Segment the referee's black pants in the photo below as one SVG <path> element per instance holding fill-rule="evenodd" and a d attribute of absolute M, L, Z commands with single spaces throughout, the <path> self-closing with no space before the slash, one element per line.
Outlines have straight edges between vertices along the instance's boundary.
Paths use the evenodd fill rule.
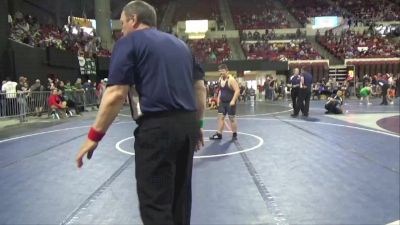
<path fill-rule="evenodd" d="M 295 111 L 296 116 L 300 110 L 304 116 L 308 116 L 309 114 L 309 107 L 311 95 L 311 88 L 307 88 L 309 87 L 305 88 L 300 88 L 299 91 L 299 96 L 297 100 L 297 107 Z"/>
<path fill-rule="evenodd" d="M 387 96 L 387 92 L 389 88 L 389 84 L 384 84 L 382 87 L 382 100 L 381 105 L 388 105 Z"/>
<path fill-rule="evenodd" d="M 135 154 L 136 170 L 137 190 L 139 201 L 140 214 L 144 225 L 158 225 L 165 224 L 169 225 L 190 224 L 191 206 L 191 183 L 193 160 L 195 145 L 199 137 L 199 123 L 196 119 L 196 113 L 192 112 L 168 112 L 147 115 L 137 121 L 138 125 L 134 132 L 135 138 Z"/>
<path fill-rule="evenodd" d="M 291 90 L 292 108 L 293 107 L 294 114 L 296 114 L 296 110 L 298 115 L 297 106 L 298 108 L 297 104 L 297 100 L 299 96 L 299 87 L 293 87 Z"/>

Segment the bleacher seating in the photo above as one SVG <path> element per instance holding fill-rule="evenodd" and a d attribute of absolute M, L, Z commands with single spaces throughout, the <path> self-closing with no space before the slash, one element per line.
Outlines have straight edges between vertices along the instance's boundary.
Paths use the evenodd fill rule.
<path fill-rule="evenodd" d="M 273 0 L 262 1 L 256 0 L 248 0 L 244 1 L 232 0 L 229 2 L 233 20 L 235 25 L 237 29 L 241 30 L 252 29 L 270 29 L 289 28 L 289 23 L 286 17 L 286 13 L 283 11 L 277 10 L 274 6 Z"/>
<path fill-rule="evenodd" d="M 400 21 L 400 5 L 388 0 L 335 0 L 336 4 L 341 7 L 351 12 L 356 19 L 364 21 L 372 20 L 377 21 Z"/>
<path fill-rule="evenodd" d="M 343 59 L 352 58 L 381 58 L 400 57 L 400 43 L 394 43 L 385 38 L 378 34 L 376 34 L 366 31 L 362 33 L 355 32 L 350 30 L 345 30 L 340 34 L 333 34 L 332 32 L 328 32 L 321 36 L 317 38 L 317 41 L 333 54 L 339 58 Z"/>
<path fill-rule="evenodd" d="M 306 0 L 282 0 L 283 4 L 287 6 L 289 11 L 297 18 L 298 21 L 304 25 L 309 22 L 310 22 L 308 18 L 319 16 L 340 16 L 344 15 L 344 11 L 338 7 L 330 4 L 325 0 L 316 0 L 312 1 Z"/>
<path fill-rule="evenodd" d="M 295 39 L 304 38 L 306 37 L 306 33 L 301 31 L 300 29 L 297 29 L 296 33 L 278 34 L 276 34 L 274 29 L 269 30 L 268 29 L 264 30 L 244 30 L 239 32 L 240 37 L 241 41 L 249 41 L 253 40 L 256 41 L 277 40 L 291 40 Z"/>
<path fill-rule="evenodd" d="M 228 43 L 226 39 L 201 39 L 197 40 L 188 40 L 187 43 L 191 48 L 197 60 L 201 63 L 220 63 L 226 60 L 230 59 L 230 49 Z"/>
<path fill-rule="evenodd" d="M 100 44 L 100 40 L 95 33 L 92 35 L 85 33 L 80 29 L 76 35 L 72 31 L 74 26 L 70 24 L 65 27 L 61 28 L 58 27 L 53 24 L 41 24 L 33 17 L 28 15 L 24 16 L 21 12 L 17 12 L 14 17 L 13 24 L 11 25 L 10 38 L 18 42 L 24 43 L 36 47 L 52 47 L 77 53 L 86 55 L 91 57 L 92 55 L 100 53 L 102 55 L 111 55 L 108 50 L 101 48 Z"/>
<path fill-rule="evenodd" d="M 249 60 L 264 59 L 272 61 L 302 60 L 307 60 L 322 59 L 321 55 L 314 49 L 312 48 L 311 43 L 306 40 L 291 40 L 290 42 L 270 43 L 261 41 L 253 42 L 243 42 L 242 45 L 243 50 Z"/>
<path fill-rule="evenodd" d="M 180 1 L 177 5 L 176 11 L 174 19 L 175 22 L 180 21 L 190 20 L 209 19 L 217 20 L 219 16 L 220 13 L 218 1 L 212 0 L 205 0 L 199 1 L 191 0 L 187 0 L 185 1 Z"/>

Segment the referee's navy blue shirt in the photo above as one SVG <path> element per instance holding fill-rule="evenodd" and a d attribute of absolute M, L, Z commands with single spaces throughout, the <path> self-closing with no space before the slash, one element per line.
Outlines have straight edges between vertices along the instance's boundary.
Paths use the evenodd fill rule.
<path fill-rule="evenodd" d="M 299 75 L 294 75 L 290 81 L 289 82 L 293 85 L 299 85 L 300 84 L 300 80 L 301 80 Z"/>
<path fill-rule="evenodd" d="M 305 72 L 303 73 L 304 81 L 304 85 L 308 87 L 309 88 L 311 88 L 312 82 L 312 76 L 309 72 Z"/>
<path fill-rule="evenodd" d="M 111 59 L 109 72 L 108 85 L 135 85 L 137 91 L 139 95 L 141 111 L 145 114 L 148 112 L 159 112 L 179 110 L 192 111 L 196 111 L 195 94 L 193 86 L 195 81 L 204 79 L 204 72 L 201 68 L 195 61 L 190 50 L 186 44 L 172 35 L 159 31 L 154 28 L 148 28 L 131 33 L 117 41 L 113 50 Z"/>

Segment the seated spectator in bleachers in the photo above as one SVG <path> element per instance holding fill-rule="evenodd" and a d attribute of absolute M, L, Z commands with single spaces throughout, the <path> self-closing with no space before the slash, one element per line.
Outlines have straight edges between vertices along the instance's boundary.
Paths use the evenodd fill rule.
<path fill-rule="evenodd" d="M 328 110 L 324 113 L 327 114 L 343 114 L 343 108 L 342 110 L 343 100 L 342 91 L 339 90 L 334 96 L 328 98 L 328 100 L 325 105 L 325 109 Z"/>

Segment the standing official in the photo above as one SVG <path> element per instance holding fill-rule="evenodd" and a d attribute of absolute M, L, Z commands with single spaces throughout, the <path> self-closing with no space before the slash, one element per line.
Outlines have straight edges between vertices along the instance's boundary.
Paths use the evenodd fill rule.
<path fill-rule="evenodd" d="M 380 105 L 388 105 L 387 96 L 388 90 L 390 86 L 388 81 L 388 77 L 385 73 L 385 75 L 380 75 L 378 78 L 377 82 L 379 86 L 380 86 L 382 91 L 381 90 L 382 96 L 382 103 L 381 101 Z"/>
<path fill-rule="evenodd" d="M 309 113 L 309 105 L 311 96 L 312 84 L 312 75 L 304 68 L 303 67 L 301 73 L 300 77 L 299 96 L 297 100 L 297 107 L 293 115 L 294 117 L 299 115 L 298 114 L 301 109 L 303 116 L 308 117 Z"/>
<path fill-rule="evenodd" d="M 203 144 L 202 121 L 204 112 L 206 97 L 204 82 L 204 72 L 195 62 L 190 50 L 186 44 L 172 35 L 161 32 L 154 28 L 156 24 L 156 13 L 153 7 L 144 1 L 137 0 L 129 3 L 124 7 L 121 16 L 123 38 L 119 39 L 114 48 L 111 59 L 108 86 L 104 93 L 96 120 L 89 132 L 88 138 L 80 150 L 76 159 L 78 168 L 83 165 L 82 158 L 86 155 L 89 160 L 95 149 L 121 108 L 131 87 L 134 85 L 139 96 L 142 116 L 136 121 L 138 125 L 134 132 L 135 140 L 135 167 L 140 214 L 144 225 L 163 224 L 173 225 L 180 224 L 190 224 L 191 204 L 191 181 L 194 150 Z"/>
<path fill-rule="evenodd" d="M 296 110 L 298 114 L 297 108 L 298 108 L 297 104 L 297 100 L 299 96 L 300 77 L 299 73 L 300 73 L 298 68 L 295 68 L 294 70 L 294 74 L 290 77 L 288 84 L 289 83 L 291 87 L 291 95 L 293 111 L 294 113 L 290 115 L 293 116 L 298 116 L 295 114 Z"/>

